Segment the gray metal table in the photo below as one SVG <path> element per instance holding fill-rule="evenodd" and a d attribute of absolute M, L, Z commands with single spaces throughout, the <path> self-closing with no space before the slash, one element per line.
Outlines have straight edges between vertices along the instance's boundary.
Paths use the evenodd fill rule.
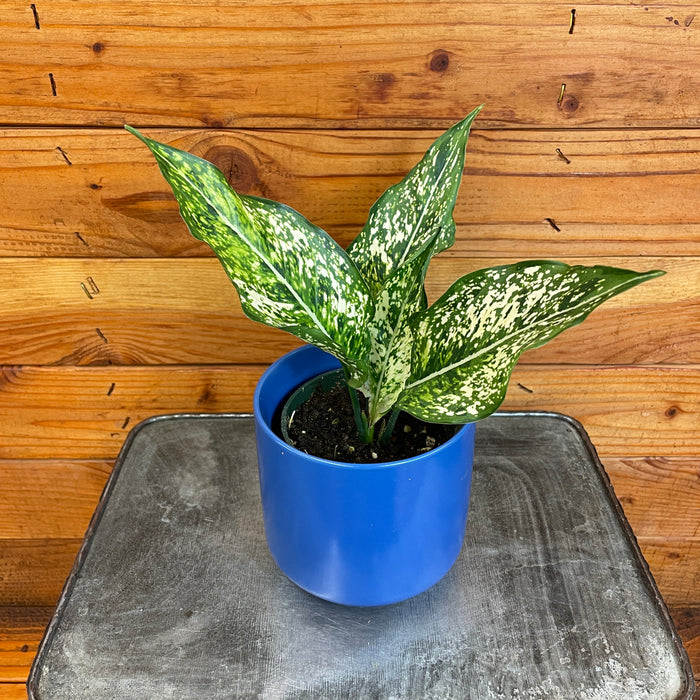
<path fill-rule="evenodd" d="M 30 698 L 45 700 L 189 698 L 418 698 L 628 700 L 691 698 L 693 683 L 687 657 L 587 437 L 574 421 L 554 414 L 498 414 L 479 424 L 470 514 L 463 552 L 448 576 L 429 591 L 409 601 L 384 608 L 346 608 L 316 599 L 291 584 L 277 569 L 266 549 L 260 511 L 252 418 L 245 416 L 172 416 L 148 420 L 131 432 L 111 477 L 29 677 Z"/>

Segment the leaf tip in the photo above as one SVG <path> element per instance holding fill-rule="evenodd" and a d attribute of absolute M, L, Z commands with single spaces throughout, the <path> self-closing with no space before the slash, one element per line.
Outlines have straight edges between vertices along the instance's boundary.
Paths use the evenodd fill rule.
<path fill-rule="evenodd" d="M 659 269 L 656 269 L 643 272 L 636 273 L 636 283 L 644 283 L 663 276 L 667 274 L 666 270 Z"/>
<path fill-rule="evenodd" d="M 150 148 L 150 144 L 152 140 L 145 136 L 139 131 L 135 128 L 125 123 L 124 125 L 125 130 L 135 136 Z"/>
<path fill-rule="evenodd" d="M 472 123 L 485 106 L 485 103 L 482 104 L 473 109 L 465 118 L 463 121 L 466 122 Z"/>

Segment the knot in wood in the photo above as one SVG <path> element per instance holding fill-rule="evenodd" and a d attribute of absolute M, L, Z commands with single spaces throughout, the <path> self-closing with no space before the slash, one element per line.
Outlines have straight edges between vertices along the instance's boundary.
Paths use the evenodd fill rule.
<path fill-rule="evenodd" d="M 573 114 L 578 110 L 579 106 L 579 102 L 577 98 L 572 95 L 567 95 L 562 101 L 560 107 L 561 111 L 567 114 Z"/>
<path fill-rule="evenodd" d="M 448 52 L 441 50 L 437 50 L 431 55 L 429 65 L 431 71 L 436 72 L 444 72 L 449 68 L 450 60 Z"/>
<path fill-rule="evenodd" d="M 238 148 L 224 145 L 217 145 L 209 149 L 203 157 L 220 169 L 233 189 L 243 193 L 250 193 L 255 187 L 259 181 L 256 167 L 251 157 L 244 151 Z"/>

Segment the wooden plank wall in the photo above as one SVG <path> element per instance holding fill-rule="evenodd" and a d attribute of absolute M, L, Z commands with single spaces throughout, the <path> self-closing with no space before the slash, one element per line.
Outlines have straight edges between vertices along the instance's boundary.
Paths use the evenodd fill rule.
<path fill-rule="evenodd" d="M 694 662 L 700 671 L 700 201 L 700 6 L 685 2 L 494 0 L 305 0 L 186 1 L 144 0 L 37 0 L 33 2 L 0 1 L 0 698 L 21 698 L 29 665 L 120 445 L 133 425 L 152 414 L 186 411 L 249 411 L 255 381 L 267 363 L 296 344 L 292 338 L 246 321 L 226 277 L 208 251 L 189 236 L 147 150 L 120 127 L 126 122 L 214 161 L 240 190 L 282 200 L 301 211 L 345 245 L 358 231 L 373 200 L 408 170 L 435 136 L 478 104 L 486 103 L 473 133 L 457 212 L 458 244 L 433 264 L 428 293 L 435 297 L 457 275 L 487 265 L 534 257 L 668 270 L 668 274 L 609 303 L 584 324 L 522 359 L 505 400 L 507 408 L 559 410 L 580 419 L 593 438 Z"/>

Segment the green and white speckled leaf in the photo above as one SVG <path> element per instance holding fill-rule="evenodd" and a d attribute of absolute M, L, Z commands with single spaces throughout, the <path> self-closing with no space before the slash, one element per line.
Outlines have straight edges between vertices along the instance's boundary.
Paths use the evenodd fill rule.
<path fill-rule="evenodd" d="M 252 319 L 284 330 L 335 355 L 342 362 L 352 385 L 358 386 L 366 380 L 369 348 L 368 324 L 373 306 L 366 285 L 348 255 L 330 236 L 292 209 L 277 202 L 238 194 L 228 184 L 222 173 L 212 164 L 188 153 L 147 138 L 131 127 L 126 127 L 150 148 L 179 203 L 181 214 L 194 237 L 207 243 L 215 252 L 238 291 L 244 312 Z"/>
<path fill-rule="evenodd" d="M 640 273 L 609 267 L 571 267 L 562 263 L 537 261 L 526 262 L 481 270 L 461 278 L 430 308 L 417 314 L 412 323 L 415 341 L 411 375 L 398 402 L 399 407 L 424 420 L 442 423 L 463 423 L 482 419 L 497 409 L 504 397 L 511 371 L 523 351 L 542 345 L 567 328 L 579 323 L 602 302 L 645 281 L 663 274 L 661 270 Z"/>
<path fill-rule="evenodd" d="M 375 301 L 374 315 L 369 325 L 371 344 L 368 381 L 363 389 L 369 400 L 368 413 L 371 426 L 394 406 L 411 372 L 411 358 L 413 343 L 413 336 L 409 323 L 410 319 L 419 311 L 426 308 L 427 302 L 423 289 L 423 283 L 435 240 L 433 236 L 411 260 L 400 267 L 388 278 Z"/>
<path fill-rule="evenodd" d="M 477 108 L 463 120 L 452 127 L 434 142 L 421 160 L 402 181 L 386 190 L 370 209 L 369 218 L 362 230 L 348 248 L 348 252 L 370 287 L 372 294 L 376 297 L 384 283 L 395 270 L 410 259 L 430 239 L 437 236 L 432 255 L 437 254 L 454 244 L 455 227 L 453 211 L 463 171 L 466 145 L 471 125 L 481 108 Z"/>

